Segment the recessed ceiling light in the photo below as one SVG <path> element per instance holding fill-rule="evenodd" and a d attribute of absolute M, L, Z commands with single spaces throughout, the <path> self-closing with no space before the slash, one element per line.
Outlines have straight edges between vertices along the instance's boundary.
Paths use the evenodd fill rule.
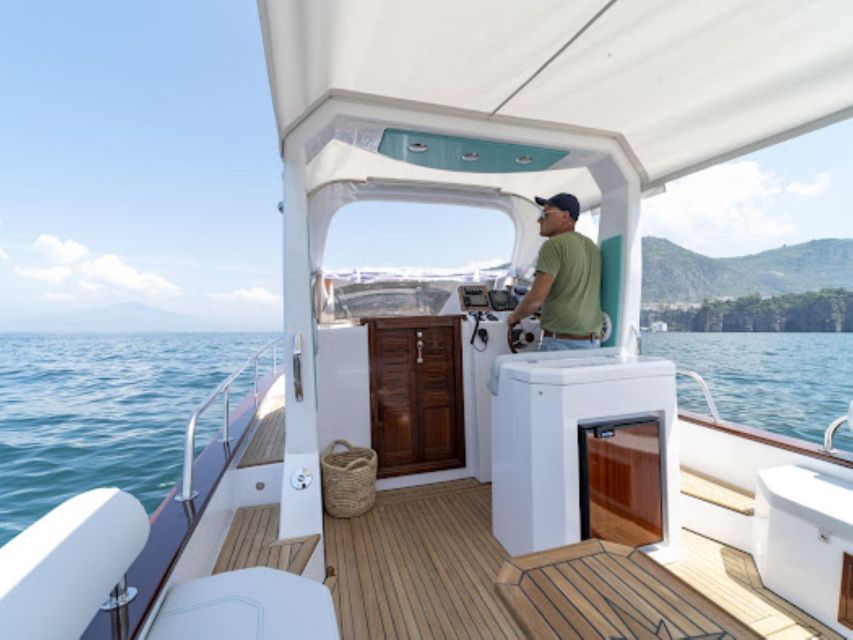
<path fill-rule="evenodd" d="M 529 155 L 521 155 L 523 156 L 518 156 L 515 160 L 516 163 L 520 165 L 527 165 L 533 163 L 533 157 Z"/>
<path fill-rule="evenodd" d="M 429 148 L 427 144 L 418 142 L 415 142 L 408 145 L 408 150 L 413 153 L 422 153 L 426 152 Z"/>
<path fill-rule="evenodd" d="M 478 152 L 468 152 L 462 155 L 462 160 L 467 162 L 471 162 L 479 160 L 480 156 Z"/>

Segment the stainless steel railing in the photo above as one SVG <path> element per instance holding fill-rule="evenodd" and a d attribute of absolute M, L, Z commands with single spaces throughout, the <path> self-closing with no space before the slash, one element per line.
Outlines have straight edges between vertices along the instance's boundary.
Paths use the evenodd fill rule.
<path fill-rule="evenodd" d="M 702 391 L 714 421 L 715 422 L 720 422 L 720 417 L 710 391 L 704 379 L 697 373 L 691 370 L 677 369 L 676 374 L 689 377 L 695 381 L 698 384 Z"/>
<path fill-rule="evenodd" d="M 823 451 L 830 454 L 837 453 L 833 446 L 833 439 L 836 432 L 844 423 L 848 423 L 848 427 L 853 428 L 853 401 L 851 401 L 849 407 L 848 414 L 841 416 L 830 423 L 824 434 L 824 442 Z"/>
<path fill-rule="evenodd" d="M 227 444 L 231 439 L 229 432 L 230 424 L 229 390 L 232 385 L 251 365 L 255 367 L 253 389 L 255 406 L 257 407 L 258 401 L 259 360 L 272 347 L 272 366 L 273 374 L 277 374 L 277 349 L 278 343 L 284 340 L 283 336 L 270 341 L 260 349 L 237 370 L 219 385 L 195 410 L 190 418 L 186 429 L 182 489 L 175 497 L 175 501 L 184 502 L 193 500 L 198 494 L 192 487 L 196 428 L 199 418 L 214 402 L 219 396 L 223 396 L 224 406 L 224 415 L 220 441 Z"/>

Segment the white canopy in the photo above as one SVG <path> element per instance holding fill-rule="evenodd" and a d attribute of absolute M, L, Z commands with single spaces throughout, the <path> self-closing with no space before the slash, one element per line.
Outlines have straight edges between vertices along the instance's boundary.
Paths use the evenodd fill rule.
<path fill-rule="evenodd" d="M 847 0 L 634 0 L 430 0 L 258 0 L 279 134 L 282 140 L 290 129 L 331 96 L 343 96 L 449 113 L 465 113 L 487 120 L 536 124 L 616 138 L 635 166 L 644 189 L 759 147 L 853 115 L 853 5 Z M 365 173 L 365 156 L 373 155 L 370 175 L 399 163 L 354 149 L 349 154 L 338 149 L 310 179 L 315 186 Z M 541 190 L 543 173 L 518 174 L 511 191 L 528 196 Z M 441 171 L 405 164 L 407 179 L 429 181 Z M 492 184 L 481 174 L 458 174 L 457 183 Z"/>

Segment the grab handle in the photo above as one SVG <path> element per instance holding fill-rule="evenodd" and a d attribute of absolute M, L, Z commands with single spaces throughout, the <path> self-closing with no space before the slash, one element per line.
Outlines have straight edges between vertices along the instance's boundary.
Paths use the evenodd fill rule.
<path fill-rule="evenodd" d="M 301 355 L 302 357 L 302 337 L 300 333 L 293 336 L 293 375 L 295 399 L 300 402 L 303 401 L 302 366 Z"/>

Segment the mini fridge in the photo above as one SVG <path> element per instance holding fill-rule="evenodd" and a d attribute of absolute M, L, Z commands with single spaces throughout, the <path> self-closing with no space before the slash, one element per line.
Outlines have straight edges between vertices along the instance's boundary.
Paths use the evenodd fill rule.
<path fill-rule="evenodd" d="M 492 405 L 492 514 L 494 535 L 510 555 L 520 555 L 575 543 L 593 536 L 632 546 L 640 546 L 655 559 L 668 564 L 680 556 L 679 473 L 677 434 L 674 428 L 677 412 L 674 363 L 658 358 L 619 355 L 567 356 L 535 353 L 530 360 L 508 360 L 499 368 Z"/>
<path fill-rule="evenodd" d="M 649 417 L 623 422 L 608 422 L 578 426 L 578 436 L 581 539 L 597 538 L 635 547 L 663 541 L 660 426 L 657 418 Z"/>

